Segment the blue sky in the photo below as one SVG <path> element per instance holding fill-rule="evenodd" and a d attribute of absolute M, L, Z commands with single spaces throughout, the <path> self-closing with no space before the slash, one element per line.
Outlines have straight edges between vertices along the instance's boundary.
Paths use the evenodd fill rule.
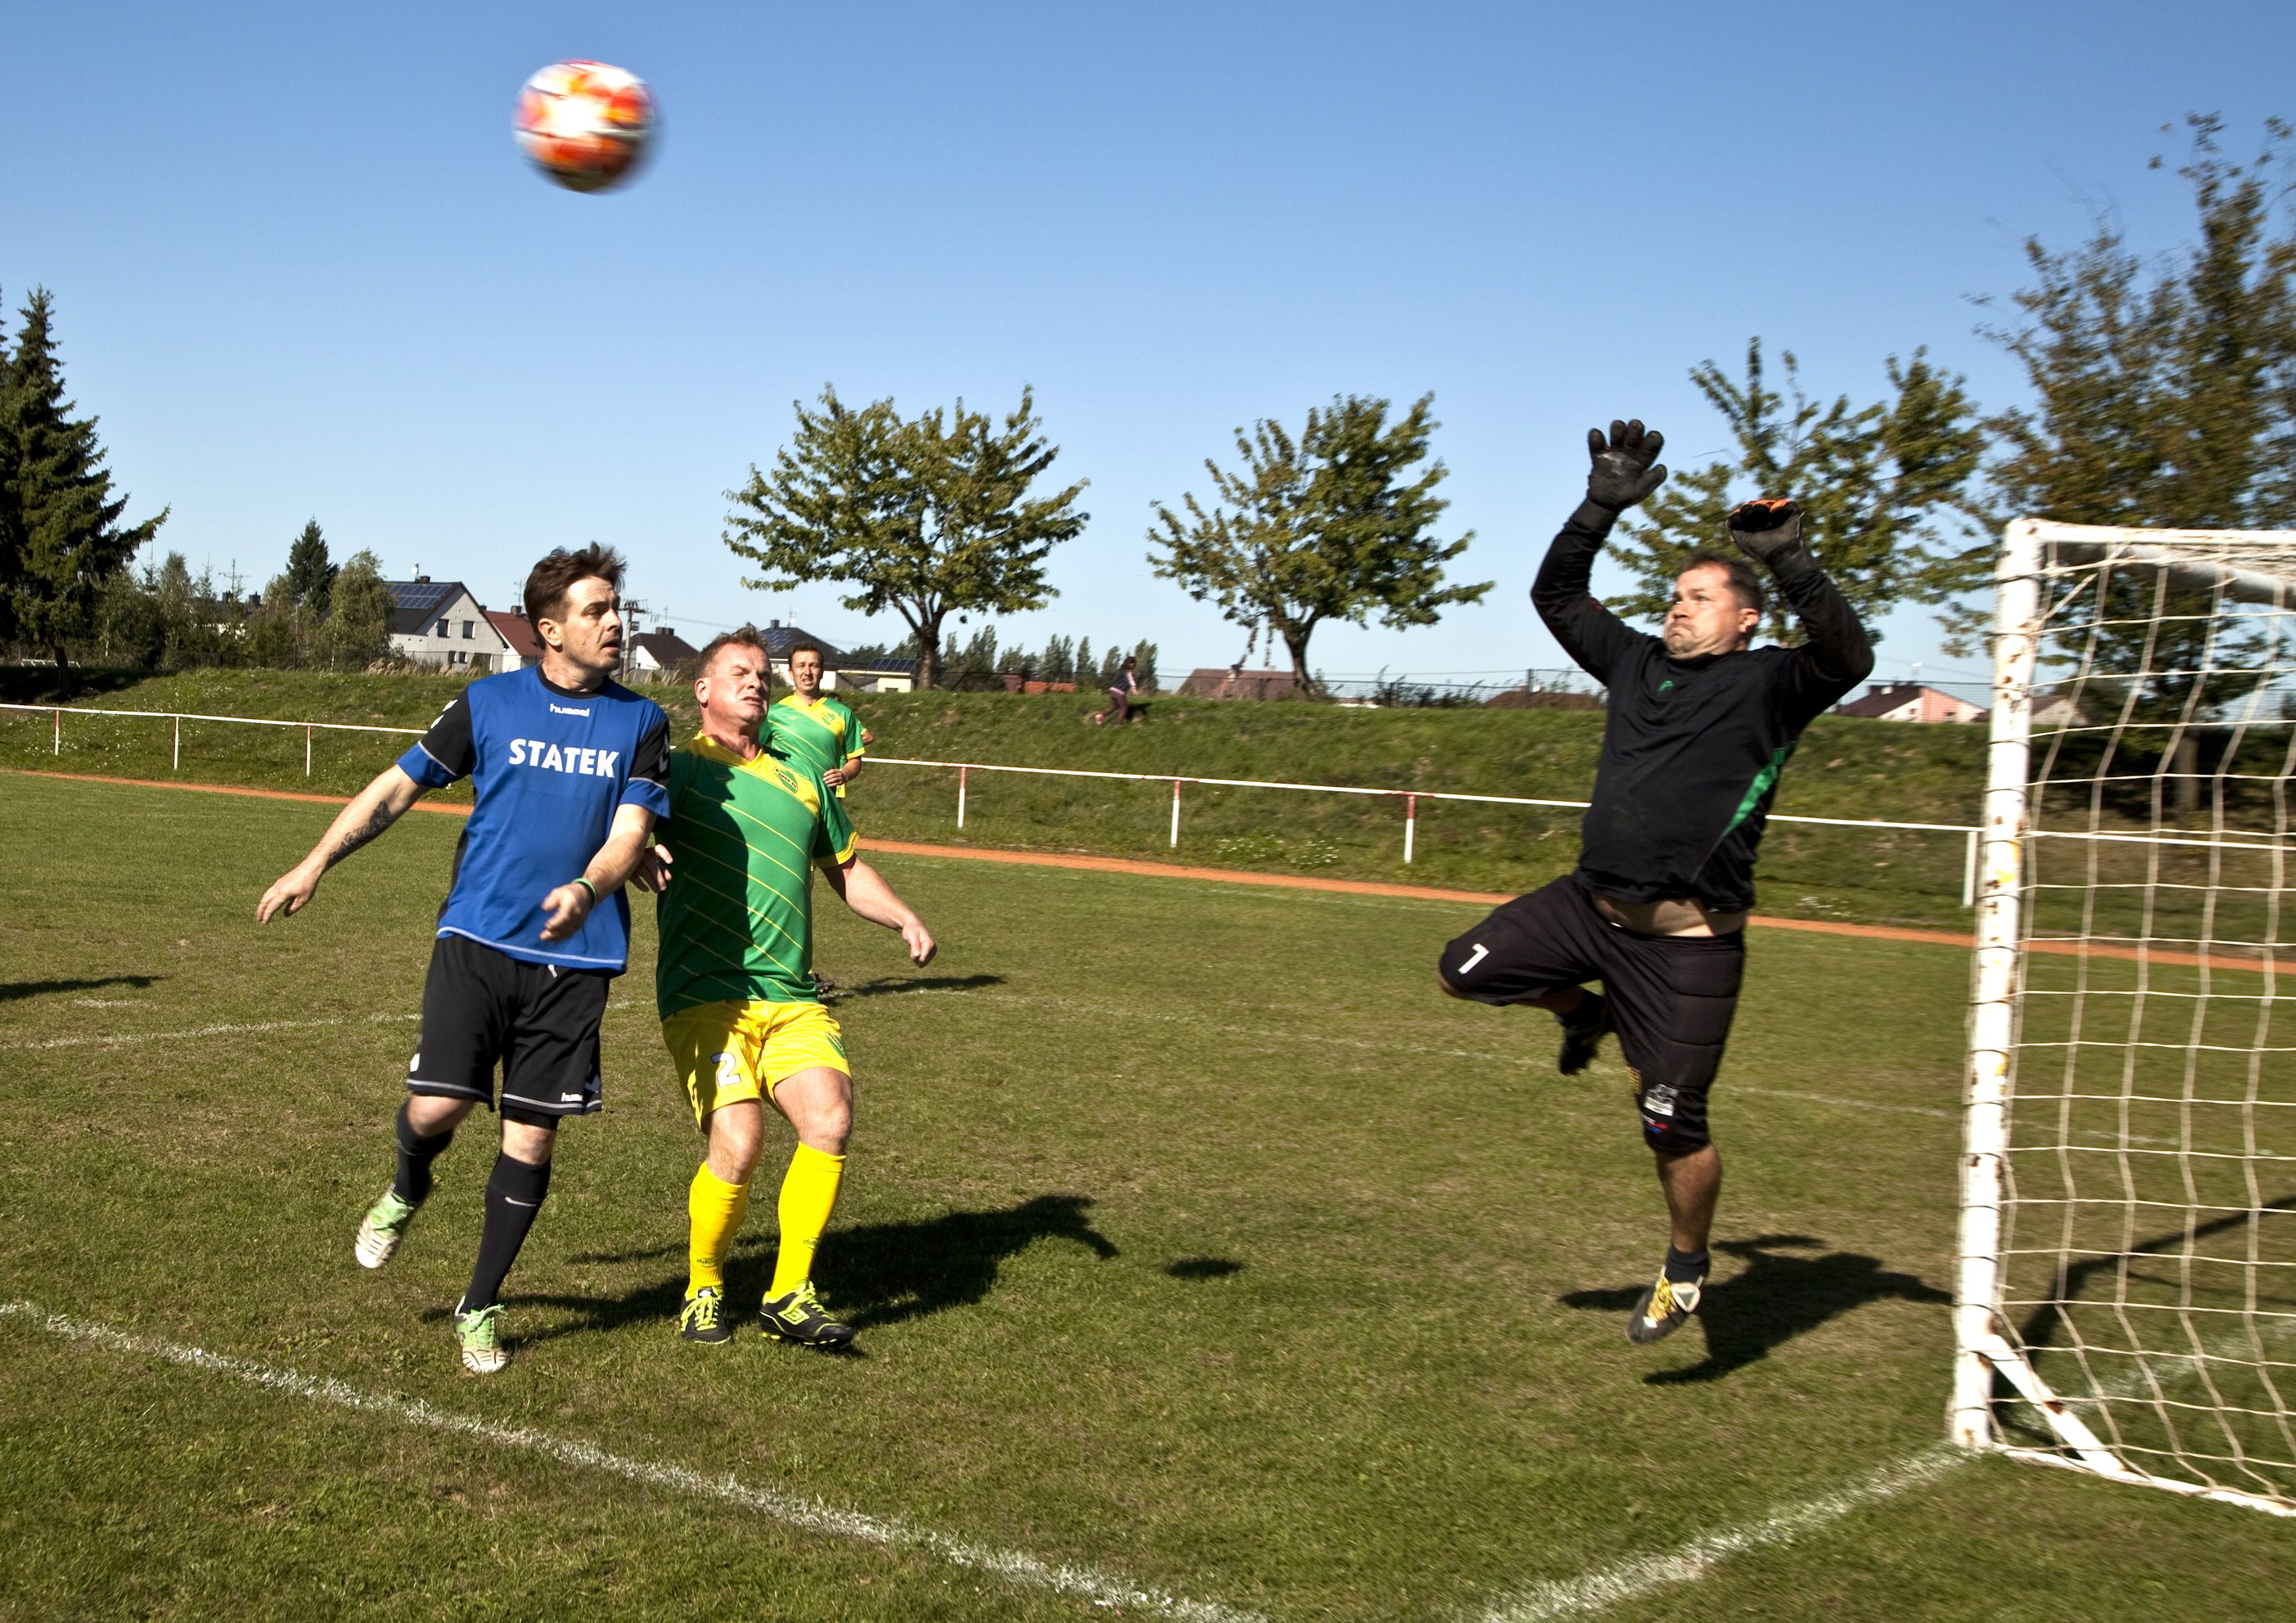
<path fill-rule="evenodd" d="M 2183 155 L 2185 111 L 2221 111 L 2243 152 L 2267 113 L 2295 113 L 2296 11 L 2261 5 L 1292 6 L 87 5 L 9 8 L 12 156 L 0 187 L 0 284 L 12 311 L 31 283 L 53 291 L 70 389 L 102 428 L 134 517 L 169 504 L 162 545 L 261 585 L 307 516 L 318 516 L 338 554 L 372 547 L 392 572 L 463 578 L 496 607 L 549 545 L 602 538 L 631 555 L 631 592 L 684 631 L 777 616 L 846 643 L 900 635 L 839 607 L 833 586 L 751 594 L 719 539 L 726 491 L 786 439 L 792 403 L 832 382 L 848 399 L 1008 407 L 1031 384 L 1067 477 L 1088 478 L 1086 533 L 1054 554 L 1053 607 L 1003 622 L 1007 639 L 1156 640 L 1166 673 L 1234 660 L 1242 634 L 1147 570 L 1150 504 L 1208 486 L 1201 463 L 1259 416 L 1294 422 L 1338 391 L 1436 398 L 1453 532 L 1476 531 L 1457 578 L 1499 583 L 1485 603 L 1413 632 L 1327 627 L 1313 651 L 1325 672 L 1477 672 L 1562 663 L 1523 598 L 1539 553 L 1581 488 L 1586 425 L 1635 412 L 1666 430 L 1677 466 L 1722 447 L 1721 428 L 1685 378 L 1702 358 L 1734 359 L 1751 334 L 1798 353 L 1813 389 L 1878 395 L 1884 357 L 1925 343 L 1991 406 L 2018 396 L 1969 299 L 2019 286 L 2024 235 L 2069 244 L 2112 207 L 2142 245 L 2166 249 L 2190 228 L 2182 184 L 2146 160 Z M 533 68 L 573 55 L 615 61 L 649 80 L 666 119 L 651 168 L 617 194 L 562 193 L 526 168 L 509 136 L 514 92 Z M 1882 675 L 1961 675 L 1915 611 L 1887 624 Z"/>

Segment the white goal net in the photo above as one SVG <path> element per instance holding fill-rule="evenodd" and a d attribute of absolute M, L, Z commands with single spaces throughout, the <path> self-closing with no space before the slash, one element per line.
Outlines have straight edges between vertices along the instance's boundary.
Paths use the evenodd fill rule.
<path fill-rule="evenodd" d="M 2296 941 L 2289 939 L 2292 748 L 2296 748 L 2296 533 L 2115 529 L 2020 521 L 2008 527 L 1997 577 L 1995 681 L 1963 1171 L 1953 1432 L 1959 1442 L 2296 1515 Z"/>

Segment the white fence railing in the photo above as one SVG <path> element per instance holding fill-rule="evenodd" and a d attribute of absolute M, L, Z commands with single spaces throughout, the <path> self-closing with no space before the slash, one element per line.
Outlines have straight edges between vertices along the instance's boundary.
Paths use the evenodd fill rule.
<path fill-rule="evenodd" d="M 1427 800 L 1584 810 L 1588 801 L 1159 774 L 1124 773 L 871 756 L 871 765 L 954 770 L 956 774 L 955 827 L 965 826 L 970 774 L 977 772 L 1171 784 L 1168 846 L 1179 845 L 1183 786 L 1225 787 L 1400 799 L 1403 803 L 1402 857 L 1406 865 L 1414 862 L 1419 801 Z M 312 740 L 316 730 L 421 736 L 422 729 L 182 713 L 109 709 L 88 707 L 0 703 L 0 710 L 53 715 L 53 754 L 61 755 L 63 718 L 67 715 L 170 720 L 173 725 L 173 766 L 181 770 L 183 721 L 302 729 L 306 735 L 306 775 L 312 775 Z M 1962 906 L 1974 905 L 1980 830 L 1973 825 L 1822 817 L 1773 813 L 1769 822 L 1849 828 L 1962 834 L 1965 844 Z"/>

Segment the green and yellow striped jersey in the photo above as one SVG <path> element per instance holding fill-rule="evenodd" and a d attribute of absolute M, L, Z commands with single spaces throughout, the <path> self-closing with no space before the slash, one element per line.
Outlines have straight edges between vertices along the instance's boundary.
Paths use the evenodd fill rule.
<path fill-rule="evenodd" d="M 775 745 L 794 760 L 807 763 L 823 774 L 865 754 L 861 740 L 863 729 L 856 714 L 843 701 L 825 693 L 809 704 L 793 691 L 775 702 L 768 714 Z M 834 791 L 838 799 L 844 799 L 844 787 L 840 784 Z"/>
<path fill-rule="evenodd" d="M 658 902 L 657 1007 L 663 1018 L 693 1005 L 720 1001 L 807 1002 L 818 996 L 811 968 L 810 865 L 836 865 L 853 858 L 857 842 L 841 806 L 827 793 L 816 770 L 769 747 L 747 762 L 705 735 L 698 734 L 669 758 L 669 820 L 664 838 L 672 853 L 672 876 Z"/>

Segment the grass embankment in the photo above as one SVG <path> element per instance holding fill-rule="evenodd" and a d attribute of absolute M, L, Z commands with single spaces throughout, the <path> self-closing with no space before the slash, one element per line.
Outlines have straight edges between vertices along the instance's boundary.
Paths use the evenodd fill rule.
<path fill-rule="evenodd" d="M 924 693 L 860 699 L 878 756 L 1579 800 L 1592 786 L 1603 719 L 1597 712 L 1354 709 L 1307 704 L 1241 704 L 1158 698 L 1144 718 L 1121 730 L 1089 726 L 1093 696 Z M 1169 845 L 1169 786 L 973 773 L 968 783 L 966 828 L 956 830 L 955 772 L 881 765 L 857 783 L 849 805 L 866 836 L 1170 859 L 1196 864 L 1498 891 L 1529 889 L 1576 861 L 1577 811 L 1422 800 L 1413 864 L 1402 861 L 1404 807 L 1394 799 L 1189 785 L 1183 790 L 1179 845 Z M 1974 821 L 1982 783 L 1982 730 L 1823 718 L 1811 728 L 1786 775 L 1776 811 L 1809 816 L 1957 824 Z M 1775 826 L 1764 842 L 1761 907 L 1769 914 L 1957 926 L 1965 847 L 1959 835 Z M 103 683 L 78 704 L 422 727 L 461 684 L 455 678 L 209 671 Z M 397 752 L 388 738 L 319 734 L 306 780 L 302 733 L 184 723 L 182 777 L 349 793 Z M 60 757 L 47 717 L 0 714 L 0 765 L 154 777 L 172 771 L 169 723 L 69 719 Z M 689 693 L 675 686 L 658 692 L 683 729 L 693 720 Z"/>

